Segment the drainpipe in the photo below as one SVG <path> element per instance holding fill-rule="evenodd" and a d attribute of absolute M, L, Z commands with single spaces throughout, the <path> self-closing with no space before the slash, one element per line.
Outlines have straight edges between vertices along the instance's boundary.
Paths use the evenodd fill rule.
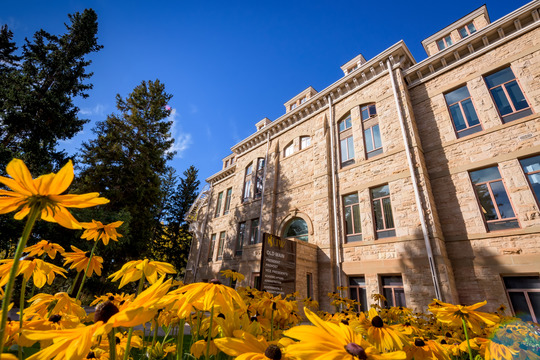
<path fill-rule="evenodd" d="M 263 183 L 261 195 L 261 201 L 260 212 L 258 228 L 257 236 L 257 240 L 260 242 L 262 241 L 261 236 L 262 218 L 263 210 L 264 198 L 266 179 L 267 170 L 268 162 L 267 164 L 269 150 L 270 134 L 268 130 L 267 135 L 267 146 L 266 150 L 264 167 L 263 176 Z"/>
<path fill-rule="evenodd" d="M 333 126 L 334 119 L 332 99 L 330 95 L 328 96 L 329 110 L 330 134 L 331 158 L 331 170 L 332 174 L 331 178 L 332 186 L 333 208 L 334 232 L 334 237 L 336 253 L 336 265 L 338 270 L 337 273 L 337 283 L 339 287 L 342 287 L 342 282 L 341 275 L 342 271 L 341 264 L 341 243 L 338 236 L 337 208 L 336 170 L 335 166 L 334 147 L 334 124 Z"/>
<path fill-rule="evenodd" d="M 210 203 L 212 199 L 213 190 L 213 186 L 211 185 L 210 189 L 210 193 L 208 197 L 207 205 L 206 206 L 205 217 L 200 233 L 201 234 L 200 239 L 200 245 L 198 248 L 198 252 L 195 265 L 195 268 L 193 272 L 193 282 L 196 282 L 196 276 L 198 271 L 204 238 L 204 234 L 208 220 L 209 210 Z"/>
<path fill-rule="evenodd" d="M 396 85 L 390 60 L 388 58 L 387 62 L 387 66 L 392 85 L 393 93 L 400 123 L 401 131 L 405 147 L 408 165 L 411 175 L 416 203 L 420 219 L 423 236 L 427 252 L 428 260 L 435 291 L 436 299 L 443 300 L 438 279 L 437 269 L 434 262 L 434 258 L 429 238 L 429 235 L 424 214 L 423 213 L 421 200 L 419 192 L 418 185 L 410 151 L 401 107 L 399 101 Z"/>

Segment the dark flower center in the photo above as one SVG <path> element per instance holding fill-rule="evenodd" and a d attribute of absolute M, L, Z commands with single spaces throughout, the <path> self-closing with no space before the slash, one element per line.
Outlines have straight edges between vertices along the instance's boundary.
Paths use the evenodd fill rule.
<path fill-rule="evenodd" d="M 119 337 L 115 337 L 115 342 L 117 345 L 120 344 L 121 341 Z"/>
<path fill-rule="evenodd" d="M 96 358 L 95 354 L 92 350 L 91 352 L 89 352 L 86 358 L 89 359 L 91 359 Z"/>
<path fill-rule="evenodd" d="M 415 346 L 422 347 L 426 345 L 424 341 L 421 339 L 415 339 L 415 343 L 414 341 Z"/>
<path fill-rule="evenodd" d="M 108 300 L 113 301 L 115 299 L 114 296 L 112 296 L 112 295 L 108 297 Z"/>
<path fill-rule="evenodd" d="M 48 320 L 51 322 L 57 323 L 61 320 L 62 316 L 58 314 L 57 314 L 50 316 Z"/>
<path fill-rule="evenodd" d="M 208 282 L 212 284 L 220 285 L 223 284 L 217 279 L 213 279 Z"/>
<path fill-rule="evenodd" d="M 88 252 L 85 252 L 85 256 L 86 258 L 90 258 L 90 252 L 86 251 Z"/>
<path fill-rule="evenodd" d="M 407 326 L 411 326 L 411 323 L 409 322 L 407 322 L 403 325 Z"/>
<path fill-rule="evenodd" d="M 223 313 L 219 313 L 217 317 L 220 318 L 225 319 L 225 315 Z"/>
<path fill-rule="evenodd" d="M 447 341 L 444 339 L 442 339 L 441 342 L 441 344 L 447 344 Z"/>
<path fill-rule="evenodd" d="M 94 316 L 94 320 L 95 322 L 102 321 L 105 323 L 115 314 L 119 312 L 119 310 L 112 302 L 108 301 L 106 301 L 96 306 L 96 310 Z"/>
<path fill-rule="evenodd" d="M 347 319 L 343 319 L 342 321 L 341 319 L 341 323 L 346 324 L 344 325 L 349 325 L 349 321 Z"/>
<path fill-rule="evenodd" d="M 264 355 L 271 360 L 279 360 L 282 358 L 282 354 L 281 351 L 277 345 L 271 344 L 273 345 L 269 345 L 267 349 L 265 351 Z"/>
<path fill-rule="evenodd" d="M 382 318 L 380 316 L 376 316 L 372 319 L 371 323 L 374 327 L 381 328 L 385 325 L 384 324 Z"/>
<path fill-rule="evenodd" d="M 448 332 L 444 335 L 447 337 L 452 337 L 452 334 Z"/>
<path fill-rule="evenodd" d="M 345 350 L 354 357 L 356 357 L 359 359 L 365 360 L 369 358 L 368 357 L 363 347 L 355 343 L 350 343 L 345 346 Z"/>

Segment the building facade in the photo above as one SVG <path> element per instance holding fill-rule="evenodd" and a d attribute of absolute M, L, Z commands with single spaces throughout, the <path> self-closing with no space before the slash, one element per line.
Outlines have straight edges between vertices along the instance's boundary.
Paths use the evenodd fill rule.
<path fill-rule="evenodd" d="M 344 285 L 349 296 L 360 301 L 362 309 L 368 308 L 373 294 L 384 294 L 389 305 L 401 305 L 421 310 L 433 299 L 466 304 L 487 300 L 491 310 L 504 303 L 512 312 L 540 321 L 540 55 L 540 1 L 534 1 L 491 23 L 485 6 L 475 10 L 422 42 L 429 57 L 417 63 L 402 40 L 368 61 L 360 54 L 342 67 L 345 76 L 318 93 L 311 86 L 286 103 L 286 114 L 273 121 L 266 118 L 256 123 L 256 132 L 231 148 L 232 153 L 223 160 L 223 169 L 206 180 L 208 184 L 188 215 L 194 235 L 185 281 L 205 281 L 219 276 L 219 270 L 233 269 L 247 276 L 238 286 L 256 286 L 260 278 L 261 240 L 263 232 L 297 241 L 296 289 L 302 298 L 309 296 L 319 301 L 323 309 L 331 310 L 327 294 Z"/>

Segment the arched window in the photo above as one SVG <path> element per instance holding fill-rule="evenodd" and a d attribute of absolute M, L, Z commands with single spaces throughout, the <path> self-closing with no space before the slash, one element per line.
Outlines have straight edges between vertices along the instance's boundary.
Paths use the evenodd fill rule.
<path fill-rule="evenodd" d="M 307 242 L 309 233 L 308 226 L 305 220 L 301 218 L 297 217 L 291 220 L 284 230 L 283 237 L 288 238 L 293 238 Z"/>
<path fill-rule="evenodd" d="M 341 161 L 341 167 L 346 166 L 354 163 L 354 144 L 352 128 L 352 122 L 350 112 L 344 119 L 338 122 L 339 134 L 340 157 Z"/>
<path fill-rule="evenodd" d="M 284 148 L 284 157 L 287 157 L 293 154 L 294 150 L 294 143 L 292 142 Z"/>

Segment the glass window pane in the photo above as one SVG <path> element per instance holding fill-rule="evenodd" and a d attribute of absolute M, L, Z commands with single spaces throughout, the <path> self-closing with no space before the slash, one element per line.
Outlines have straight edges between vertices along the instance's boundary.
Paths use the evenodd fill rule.
<path fill-rule="evenodd" d="M 342 120 L 339 124 L 339 130 L 340 132 L 345 130 L 345 122 L 343 121 Z"/>
<path fill-rule="evenodd" d="M 497 182 L 490 183 L 495 200 L 498 207 L 501 218 L 505 219 L 506 218 L 511 218 L 516 217 L 513 210 L 509 199 L 502 181 L 497 181 Z"/>
<path fill-rule="evenodd" d="M 487 220 L 497 220 L 498 218 L 491 196 L 490 196 L 487 184 L 483 184 L 481 185 L 477 185 L 476 188 L 477 193 L 481 207 L 481 210 Z"/>
<path fill-rule="evenodd" d="M 487 168 L 470 172 L 471 177 L 473 184 L 489 181 L 501 179 L 500 173 L 499 172 L 498 167 L 494 166 L 494 167 Z"/>
<path fill-rule="evenodd" d="M 350 137 L 348 139 L 347 137 L 348 153 L 348 159 L 350 159 L 354 158 L 354 144 L 353 139 L 354 138 Z"/>
<path fill-rule="evenodd" d="M 458 103 L 454 105 L 450 106 L 450 113 L 456 129 L 456 131 L 459 131 L 467 128 L 467 126 L 460 107 Z"/>
<path fill-rule="evenodd" d="M 387 301 L 385 305 L 389 307 L 395 306 L 394 303 L 392 288 L 384 288 L 383 290 L 383 294 Z"/>
<path fill-rule="evenodd" d="M 349 159 L 348 157 L 347 150 L 347 143 L 346 139 L 344 139 L 340 141 L 341 160 L 343 162 Z"/>
<path fill-rule="evenodd" d="M 529 299 L 531 303 L 532 309 L 533 312 L 536 318 L 537 323 L 540 319 L 540 292 L 528 292 Z"/>
<path fill-rule="evenodd" d="M 516 80 L 511 82 L 505 85 L 508 93 L 516 111 L 518 111 L 529 107 L 529 106 Z"/>
<path fill-rule="evenodd" d="M 367 298 L 367 292 L 365 288 L 358 288 L 359 295 L 359 299 L 356 300 L 360 302 L 360 311 L 367 311 L 368 307 Z"/>
<path fill-rule="evenodd" d="M 377 199 L 373 201 L 373 204 L 375 219 L 376 230 L 379 230 L 384 229 L 383 215 L 381 207 L 381 199 Z"/>
<path fill-rule="evenodd" d="M 345 125 L 346 129 L 350 128 L 352 125 L 351 121 L 351 117 L 349 116 L 345 121 Z"/>
<path fill-rule="evenodd" d="M 384 185 L 379 187 L 371 189 L 372 195 L 373 198 L 377 198 L 381 197 L 388 196 L 390 195 L 389 191 L 389 187 L 388 185 Z"/>
<path fill-rule="evenodd" d="M 460 34 L 462 38 L 464 38 L 469 35 L 466 29 L 463 27 L 464 28 L 460 28 L 459 31 Z"/>
<path fill-rule="evenodd" d="M 447 104 L 451 105 L 459 101 L 470 97 L 467 86 L 463 86 L 455 90 L 444 95 L 446 100 Z"/>
<path fill-rule="evenodd" d="M 468 122 L 468 125 L 471 126 L 478 125 L 479 121 L 473 105 L 471 99 L 468 99 L 461 102 L 462 107 Z"/>
<path fill-rule="evenodd" d="M 510 276 L 508 277 L 504 277 L 504 281 L 506 289 L 540 289 L 540 276 L 518 276 L 514 277 Z"/>
<path fill-rule="evenodd" d="M 437 43 L 439 49 L 442 50 L 446 47 L 444 41 L 442 40 L 438 40 Z"/>
<path fill-rule="evenodd" d="M 356 286 L 366 286 L 365 277 L 361 276 L 358 277 L 350 277 L 349 280 L 349 285 Z"/>
<path fill-rule="evenodd" d="M 394 294 L 396 302 L 395 306 L 397 307 L 401 306 L 402 307 L 406 307 L 406 305 L 404 289 L 397 288 L 395 289 L 394 290 Z"/>
<path fill-rule="evenodd" d="M 353 213 L 353 217 L 354 229 L 355 233 L 361 233 L 361 226 L 360 221 L 359 206 L 357 205 L 353 205 L 355 206 L 352 206 Z"/>
<path fill-rule="evenodd" d="M 376 115 L 377 114 L 376 110 L 376 106 L 373 104 L 374 105 L 369 105 L 369 112 L 370 116 Z"/>
<path fill-rule="evenodd" d="M 372 128 L 370 128 L 364 131 L 364 137 L 366 144 L 366 151 L 369 152 L 373 150 L 374 149 L 371 131 L 372 131 Z"/>
<path fill-rule="evenodd" d="M 540 170 L 540 156 L 536 156 L 532 157 L 520 160 L 521 165 L 526 173 L 532 172 Z"/>
<path fill-rule="evenodd" d="M 448 36 L 444 38 L 445 41 L 448 47 L 449 46 L 453 44 L 453 43 L 450 36 Z"/>
<path fill-rule="evenodd" d="M 386 228 L 394 228 L 394 225 L 392 211 L 390 202 L 390 198 L 385 198 L 383 199 L 382 199 L 384 215 L 385 220 L 386 224 Z"/>
<path fill-rule="evenodd" d="M 374 144 L 375 149 L 376 148 L 378 148 L 382 147 L 379 125 L 378 124 L 372 127 L 373 132 Z"/>
<path fill-rule="evenodd" d="M 382 279 L 383 286 L 403 286 L 403 281 L 401 276 L 383 276 Z"/>
<path fill-rule="evenodd" d="M 485 77 L 486 84 L 487 84 L 489 88 L 491 88 L 514 79 L 515 79 L 515 77 L 510 67 L 509 67 L 495 73 Z"/>
<path fill-rule="evenodd" d="M 470 34 L 472 34 L 476 32 L 476 29 L 473 23 L 469 23 L 467 26 L 468 29 Z"/>
<path fill-rule="evenodd" d="M 362 120 L 365 120 L 369 118 L 369 111 L 368 106 L 363 106 L 361 110 L 362 116 Z"/>
<path fill-rule="evenodd" d="M 512 113 L 513 111 L 507 98 L 506 95 L 503 90 L 502 87 L 498 87 L 491 90 L 494 100 L 499 111 L 502 117 L 503 116 Z"/>
<path fill-rule="evenodd" d="M 346 195 L 342 198 L 344 198 L 344 204 L 347 205 L 355 204 L 359 203 L 358 196 L 358 194 L 348 194 L 350 195 Z"/>
<path fill-rule="evenodd" d="M 532 319 L 530 309 L 528 305 L 526 300 L 525 293 L 521 292 L 509 292 L 508 294 L 516 317 L 520 318 L 525 321 L 531 321 Z"/>
<path fill-rule="evenodd" d="M 350 206 L 349 206 L 345 208 L 345 214 L 346 230 L 346 235 L 353 234 L 352 214 L 352 210 Z"/>
<path fill-rule="evenodd" d="M 283 237 L 294 237 L 303 241 L 307 241 L 308 239 L 308 232 L 309 232 L 307 224 L 303 219 L 299 218 L 295 218 L 288 226 L 285 231 L 285 236 Z"/>

